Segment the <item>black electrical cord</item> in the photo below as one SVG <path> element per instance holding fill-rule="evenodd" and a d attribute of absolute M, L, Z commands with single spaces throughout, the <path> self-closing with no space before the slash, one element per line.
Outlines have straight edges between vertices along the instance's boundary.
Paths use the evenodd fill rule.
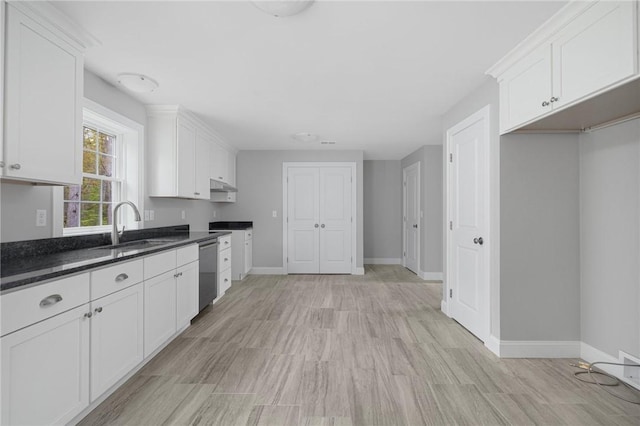
<path fill-rule="evenodd" d="M 640 392 L 632 386 L 627 383 L 608 373 L 599 371 L 594 371 L 593 366 L 601 364 L 628 367 L 640 367 L 640 365 L 632 364 L 615 363 L 607 362 L 597 362 L 589 363 L 579 362 L 579 364 L 570 364 L 570 365 L 587 371 L 580 371 L 574 372 L 574 376 L 580 381 L 591 384 L 596 384 L 609 394 L 617 398 L 635 405 L 640 405 Z M 614 393 L 606 388 L 617 386 L 621 384 L 628 388 L 632 393 L 636 395 L 636 399 L 634 400 L 628 399 Z M 595 377 L 603 376 L 613 380 L 612 382 L 606 383 L 599 382 Z M 584 374 L 588 374 L 591 380 L 585 380 L 579 377 L 579 376 Z"/>

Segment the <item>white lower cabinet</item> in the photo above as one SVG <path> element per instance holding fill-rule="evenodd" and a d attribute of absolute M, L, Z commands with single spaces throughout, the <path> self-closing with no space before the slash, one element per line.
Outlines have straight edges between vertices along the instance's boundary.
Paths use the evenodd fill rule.
<path fill-rule="evenodd" d="M 176 272 L 172 270 L 144 282 L 144 356 L 147 357 L 171 337 L 176 331 Z"/>
<path fill-rule="evenodd" d="M 91 401 L 95 400 L 117 382 L 142 361 L 144 356 L 143 349 L 144 290 L 142 282 L 138 284 L 91 302 Z"/>
<path fill-rule="evenodd" d="M 199 288 L 199 262 L 196 261 L 183 266 L 177 269 L 176 288 L 177 324 L 178 330 L 189 324 L 191 320 L 198 314 Z"/>
<path fill-rule="evenodd" d="M 85 304 L 3 337 L 0 341 L 2 358 L 1 362 L 2 376 L 2 403 L 1 424 L 6 425 L 25 425 L 64 424 L 70 421 L 89 405 L 89 352 L 90 320 L 85 316 L 89 311 L 89 305 Z"/>

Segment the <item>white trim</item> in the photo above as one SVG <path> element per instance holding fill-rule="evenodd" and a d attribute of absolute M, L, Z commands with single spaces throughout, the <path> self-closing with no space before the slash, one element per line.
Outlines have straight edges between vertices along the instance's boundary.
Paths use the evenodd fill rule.
<path fill-rule="evenodd" d="M 369 264 L 390 265 L 402 265 L 402 259 L 400 258 L 364 258 L 364 264 Z"/>
<path fill-rule="evenodd" d="M 447 298 L 451 285 L 453 249 L 448 223 L 452 215 L 450 191 L 452 167 L 448 157 L 451 152 L 451 140 L 452 134 L 477 122 L 483 120 L 485 144 L 484 157 L 485 164 L 484 171 L 486 197 L 485 208 L 485 226 L 487 238 L 484 246 L 485 254 L 485 268 L 484 287 L 485 293 L 483 299 L 484 318 L 481 328 L 482 336 L 476 336 L 485 342 L 491 334 L 491 301 L 492 297 L 491 286 L 491 281 L 494 272 L 492 267 L 494 254 L 493 240 L 494 234 L 492 230 L 491 219 L 494 209 L 491 171 L 492 167 L 499 168 L 499 164 L 493 165 L 491 160 L 492 156 L 491 117 L 491 105 L 487 105 L 446 130 L 443 154 L 445 165 L 445 213 L 444 217 L 445 223 L 445 272 L 446 277 L 444 289 Z M 454 318 L 453 312 L 449 311 L 449 316 Z M 500 196 L 498 192 L 495 196 Z"/>
<path fill-rule="evenodd" d="M 576 358 L 580 357 L 581 349 L 581 341 L 511 341 L 499 340 L 499 356 L 502 358 Z M 491 348 L 495 354 L 495 341 L 486 340 L 490 343 L 485 345 Z"/>
<path fill-rule="evenodd" d="M 358 196 L 357 189 L 357 162 L 283 162 L 282 165 L 283 210 L 282 219 L 282 240 L 283 254 L 282 258 L 283 266 L 283 274 L 288 274 L 288 264 L 287 260 L 288 254 L 288 189 L 287 180 L 289 167 L 351 167 L 352 187 L 352 201 L 351 212 L 353 218 L 352 225 L 352 264 L 351 273 L 354 275 L 364 275 L 364 267 L 357 267 L 357 231 L 358 227 L 357 200 Z"/>
<path fill-rule="evenodd" d="M 446 300 L 441 300 L 441 312 L 450 317 L 450 316 L 448 313 L 448 308 Z"/>
<path fill-rule="evenodd" d="M 625 356 L 635 358 L 622 351 L 619 351 L 619 359 L 613 356 L 599 350 L 584 342 L 581 342 L 580 349 L 580 358 L 589 363 L 598 362 L 598 361 L 616 363 L 623 363 L 624 358 Z M 628 384 L 637 388 L 639 387 L 639 383 L 624 377 L 624 367 L 602 364 L 596 365 L 596 366 L 596 367 L 614 376 Z"/>
<path fill-rule="evenodd" d="M 249 275 L 286 275 L 282 267 L 257 267 L 253 266 L 249 273 Z"/>
<path fill-rule="evenodd" d="M 443 273 L 441 272 L 430 272 L 420 271 L 419 275 L 423 280 L 430 281 L 443 281 Z"/>
<path fill-rule="evenodd" d="M 493 335 L 490 335 L 486 340 L 484 343 L 486 348 L 493 352 L 496 356 L 501 357 L 501 355 L 500 340 Z"/>
<path fill-rule="evenodd" d="M 407 194 L 406 177 L 408 172 L 412 169 L 417 169 L 417 198 L 416 202 L 420 209 L 421 214 L 422 212 L 421 187 L 421 161 L 418 161 L 404 168 L 403 167 L 402 192 L 402 213 L 403 217 L 402 224 L 402 245 L 403 255 L 401 264 L 406 268 L 407 237 L 407 224 L 406 220 L 407 214 L 406 210 L 407 204 Z M 418 276 L 421 276 L 421 235 L 423 227 L 422 213 L 419 218 L 420 223 L 418 232 L 417 233 L 417 249 L 416 258 L 417 262 L 416 267 L 416 272 Z"/>

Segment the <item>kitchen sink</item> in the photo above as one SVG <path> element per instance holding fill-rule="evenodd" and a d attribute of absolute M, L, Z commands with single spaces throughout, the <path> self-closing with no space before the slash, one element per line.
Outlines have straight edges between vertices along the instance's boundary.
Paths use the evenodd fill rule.
<path fill-rule="evenodd" d="M 164 245 L 170 243 L 174 242 L 177 240 L 163 239 L 149 239 L 145 240 L 139 240 L 122 243 L 115 245 L 109 245 L 94 247 L 88 250 L 135 250 L 149 248 L 156 246 Z"/>

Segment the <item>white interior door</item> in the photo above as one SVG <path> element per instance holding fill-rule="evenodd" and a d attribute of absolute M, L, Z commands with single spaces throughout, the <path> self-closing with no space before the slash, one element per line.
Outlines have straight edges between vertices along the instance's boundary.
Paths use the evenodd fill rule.
<path fill-rule="evenodd" d="M 452 128 L 447 133 L 449 160 L 448 166 L 449 219 L 448 284 L 449 315 L 482 340 L 488 336 L 488 303 L 489 297 L 488 274 L 489 268 L 488 227 L 489 209 L 488 188 L 488 159 L 489 125 L 488 108 L 485 108 Z"/>
<path fill-rule="evenodd" d="M 417 162 L 403 170 L 404 199 L 403 206 L 404 249 L 403 252 L 404 263 L 405 267 L 417 274 L 419 273 L 420 239 L 419 229 L 420 225 L 420 162 Z"/>
<path fill-rule="evenodd" d="M 319 194 L 319 169 L 315 167 L 289 167 L 287 173 L 287 192 L 288 198 L 287 215 L 288 221 L 287 225 L 288 271 L 292 273 L 319 273 Z"/>
<path fill-rule="evenodd" d="M 352 265 L 351 241 L 352 215 L 351 208 L 352 200 L 351 187 L 352 171 L 351 167 L 323 167 L 318 170 L 320 179 L 319 206 L 320 229 L 319 240 L 319 273 L 350 273 Z"/>

